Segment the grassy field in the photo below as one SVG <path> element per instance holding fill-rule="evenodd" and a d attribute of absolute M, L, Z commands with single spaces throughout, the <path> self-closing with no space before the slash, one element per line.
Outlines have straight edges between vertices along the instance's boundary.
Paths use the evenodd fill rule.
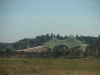
<path fill-rule="evenodd" d="M 42 59 L 38 58 L 0 58 L 0 75 L 100 75 L 100 59 L 93 59 L 95 60 L 91 59 L 44 59 L 40 58 Z"/>

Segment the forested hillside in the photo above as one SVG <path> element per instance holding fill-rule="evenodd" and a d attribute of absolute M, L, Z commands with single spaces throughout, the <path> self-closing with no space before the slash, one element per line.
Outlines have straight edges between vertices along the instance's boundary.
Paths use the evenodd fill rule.
<path fill-rule="evenodd" d="M 100 52 L 100 34 L 99 37 L 93 42 L 95 43 L 90 44 L 89 49 L 91 52 L 91 53 L 95 51 L 96 52 Z"/>
<path fill-rule="evenodd" d="M 11 50 L 17 50 L 22 49 L 26 49 L 27 47 L 31 47 L 42 46 L 43 44 L 44 43 L 50 40 L 51 37 L 54 36 L 58 39 L 61 40 L 68 38 L 68 36 L 64 35 L 66 36 L 60 36 L 59 34 L 55 35 L 52 33 L 49 35 L 49 34 L 38 36 L 34 38 L 25 38 L 21 40 L 17 41 L 13 43 L 0 43 L 0 50 L 6 50 L 8 48 Z M 93 44 L 94 42 L 97 38 L 98 37 L 86 36 L 80 36 L 76 35 L 76 38 L 81 41 L 85 41 L 85 43 L 89 44 Z"/>

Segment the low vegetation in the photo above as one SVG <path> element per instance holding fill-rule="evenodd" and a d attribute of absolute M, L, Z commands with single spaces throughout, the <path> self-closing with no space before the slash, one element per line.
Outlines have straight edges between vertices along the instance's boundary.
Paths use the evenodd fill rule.
<path fill-rule="evenodd" d="M 91 59 L 87 58 L 81 59 L 66 59 L 62 58 L 54 59 L 47 58 L 49 59 L 35 58 L 0 58 L 0 75 L 100 75 L 100 59 Z"/>

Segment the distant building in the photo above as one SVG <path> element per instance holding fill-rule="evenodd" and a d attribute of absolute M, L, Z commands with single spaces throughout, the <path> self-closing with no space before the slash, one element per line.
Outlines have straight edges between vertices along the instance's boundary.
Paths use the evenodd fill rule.
<path fill-rule="evenodd" d="M 80 44 L 80 49 L 83 51 L 85 51 L 87 46 L 89 45 L 87 44 Z"/>

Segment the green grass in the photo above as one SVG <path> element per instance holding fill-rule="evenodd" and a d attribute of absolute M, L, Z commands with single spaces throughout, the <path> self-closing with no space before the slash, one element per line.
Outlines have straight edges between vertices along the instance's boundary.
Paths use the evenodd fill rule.
<path fill-rule="evenodd" d="M 50 59 L 30 58 L 31 59 L 27 58 L 0 58 L 0 75 L 100 75 L 100 59 L 93 59 L 95 60 L 91 59 L 92 60 L 88 59 L 84 60 L 82 59 L 78 60 L 80 59 Z"/>

